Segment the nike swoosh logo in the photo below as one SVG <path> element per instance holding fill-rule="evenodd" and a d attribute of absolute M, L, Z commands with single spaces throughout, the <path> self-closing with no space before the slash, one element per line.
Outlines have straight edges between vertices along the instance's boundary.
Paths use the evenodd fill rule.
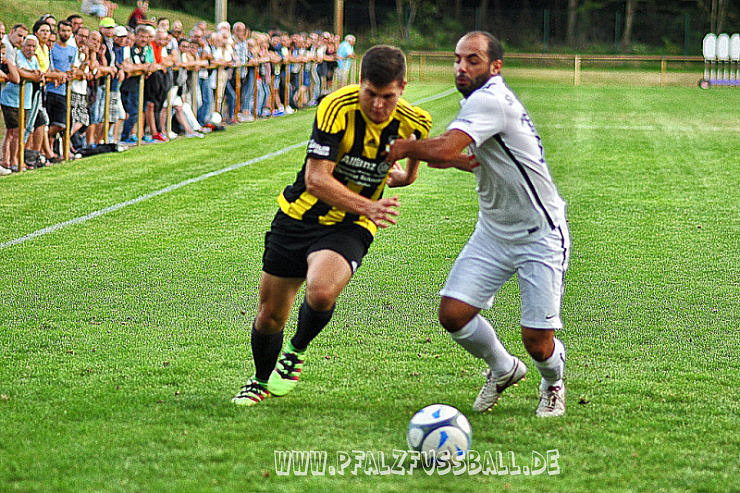
<path fill-rule="evenodd" d="M 508 380 L 502 385 L 498 384 L 496 385 L 496 389 L 497 393 L 501 393 L 507 388 L 511 385 L 511 383 L 515 376 L 520 362 L 516 362 L 515 366 Z"/>
<path fill-rule="evenodd" d="M 548 315 L 545 317 L 547 321 L 548 320 L 549 320 L 556 317 L 558 315 L 556 314 L 550 314 L 552 315 Z"/>

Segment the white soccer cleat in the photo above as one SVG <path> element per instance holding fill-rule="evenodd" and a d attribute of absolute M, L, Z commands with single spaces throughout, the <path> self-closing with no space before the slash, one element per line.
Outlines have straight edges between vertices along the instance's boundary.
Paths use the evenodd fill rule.
<path fill-rule="evenodd" d="M 527 372 L 527 368 L 522 361 L 514 357 L 514 363 L 510 371 L 498 377 L 494 377 L 489 368 L 484 373 L 488 380 L 481 390 L 474 403 L 472 409 L 477 412 L 484 412 L 488 410 L 496 404 L 502 392 L 510 386 L 516 386 L 525 376 Z"/>
<path fill-rule="evenodd" d="M 563 382 L 559 385 L 548 386 L 546 389 L 540 389 L 540 399 L 536 414 L 537 417 L 555 417 L 562 416 L 565 412 L 565 386 Z"/>

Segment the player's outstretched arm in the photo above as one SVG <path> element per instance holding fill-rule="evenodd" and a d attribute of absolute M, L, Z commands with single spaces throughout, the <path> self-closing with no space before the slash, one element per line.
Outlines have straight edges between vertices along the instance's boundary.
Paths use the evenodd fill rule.
<path fill-rule="evenodd" d="M 357 193 L 350 190 L 340 182 L 333 177 L 332 172 L 336 164 L 333 161 L 309 158 L 306 164 L 305 181 L 307 191 L 320 200 L 336 208 L 353 214 L 364 215 L 381 228 L 397 223 L 398 209 L 400 202 L 397 196 L 390 198 L 382 198 L 376 201 L 371 200 Z"/>
<path fill-rule="evenodd" d="M 475 168 L 481 165 L 477 160 L 474 155 L 466 154 L 460 154 L 458 157 L 448 161 L 440 162 L 430 161 L 427 163 L 429 167 L 440 169 L 455 168 L 464 171 L 472 172 L 474 168 Z"/>
<path fill-rule="evenodd" d="M 405 157 L 434 164 L 434 167 L 458 167 L 467 164 L 461 157 L 463 151 L 473 142 L 472 138 L 462 131 L 454 129 L 446 132 L 440 136 L 420 141 L 409 139 L 399 139 L 392 143 L 385 161 L 394 162 Z M 442 164 L 449 163 L 449 165 Z"/>

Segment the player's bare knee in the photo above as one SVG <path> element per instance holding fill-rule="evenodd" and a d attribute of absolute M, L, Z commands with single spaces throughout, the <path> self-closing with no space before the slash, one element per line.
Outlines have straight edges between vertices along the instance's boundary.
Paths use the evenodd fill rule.
<path fill-rule="evenodd" d="M 552 355 L 554 344 L 553 340 L 554 336 L 554 330 L 547 330 L 529 329 L 522 327 L 522 340 L 526 350 L 535 361 L 544 361 Z"/>
<path fill-rule="evenodd" d="M 468 321 L 461 317 L 458 312 L 443 305 L 441 305 L 438 314 L 438 319 L 443 328 L 449 332 L 456 332 L 463 328 Z"/>
<path fill-rule="evenodd" d="M 333 290 L 319 287 L 314 287 L 311 289 L 306 289 L 306 299 L 310 307 L 315 311 L 324 312 L 330 310 L 335 305 L 337 297 Z"/>
<path fill-rule="evenodd" d="M 449 332 L 456 332 L 460 330 L 472 320 L 478 314 L 479 309 L 457 300 L 453 298 L 443 297 L 440 303 L 438 314 L 438 318 L 441 325 Z"/>

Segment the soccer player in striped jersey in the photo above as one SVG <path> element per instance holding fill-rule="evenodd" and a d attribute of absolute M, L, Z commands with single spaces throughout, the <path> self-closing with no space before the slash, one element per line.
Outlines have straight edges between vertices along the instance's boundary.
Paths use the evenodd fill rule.
<path fill-rule="evenodd" d="M 535 415 L 542 417 L 561 416 L 565 411 L 565 348 L 554 332 L 562 327 L 560 314 L 565 272 L 569 261 L 570 241 L 566 218 L 566 204 L 559 194 L 545 160 L 541 140 L 526 110 L 500 74 L 503 63 L 503 50 L 497 39 L 487 32 L 466 33 L 458 42 L 455 52 L 455 84 L 464 97 L 460 111 L 445 133 L 420 145 L 410 140 L 396 140 L 387 157 L 390 162 L 405 157 L 426 161 L 434 168 L 453 167 L 474 173 L 478 182 L 479 212 L 475 231 L 458 257 L 440 294 L 439 320 L 454 340 L 470 353 L 488 363 L 487 380 L 473 406 L 474 410 L 483 412 L 495 405 L 502 391 L 523 379 L 527 371 L 526 365 L 504 348 L 490 323 L 480 315 L 480 310 L 492 306 L 494 295 L 508 279 L 517 273 L 521 295 L 520 321 L 523 342 L 541 376 L 539 405 Z M 462 154 L 467 147 L 472 154 Z"/>
<path fill-rule="evenodd" d="M 232 400 L 235 404 L 251 406 L 272 395 L 281 396 L 293 389 L 301 374 L 308 345 L 329 322 L 339 295 L 361 263 L 377 231 L 397 222 L 399 200 L 397 196 L 386 198 L 382 196 L 384 187 L 406 186 L 414 182 L 418 171 L 418 160 L 408 159 L 405 166 L 385 160 L 385 150 L 396 139 L 426 139 L 431 127 L 431 117 L 425 110 L 412 106 L 401 97 L 406 84 L 406 64 L 404 54 L 394 46 L 375 46 L 366 52 L 362 60 L 360 84 L 347 86 L 325 97 L 318 107 L 304 163 L 293 184 L 285 188 L 278 198 L 279 208 L 265 239 L 259 302 L 251 336 L 255 373 Z M 300 307 L 296 332 L 283 352 L 283 330 L 298 292 L 305 281 L 305 296 Z"/>

